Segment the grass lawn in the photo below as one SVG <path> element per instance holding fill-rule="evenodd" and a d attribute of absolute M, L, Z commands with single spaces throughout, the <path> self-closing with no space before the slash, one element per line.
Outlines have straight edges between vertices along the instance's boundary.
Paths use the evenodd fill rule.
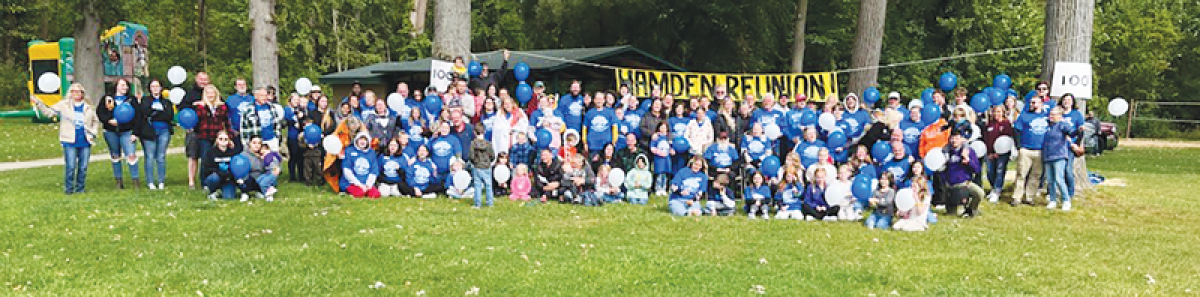
<path fill-rule="evenodd" d="M 27 118 L 1 118 L 0 123 L 0 136 L 4 139 L 0 146 L 0 162 L 26 161 L 50 158 L 62 158 L 62 146 L 58 138 L 58 123 L 33 123 Z M 92 155 L 107 155 L 108 151 L 102 135 L 98 135 L 92 151 Z M 171 140 L 171 147 L 182 147 L 184 143 L 182 130 L 177 129 Z M 144 156 L 140 142 L 137 146 L 139 156 Z"/>
<path fill-rule="evenodd" d="M 494 209 L 474 210 L 467 201 L 402 199 L 357 200 L 302 186 L 284 185 L 276 203 L 208 202 L 200 192 L 185 190 L 181 156 L 171 156 L 168 191 L 113 191 L 108 164 L 92 163 L 87 195 L 62 196 L 60 168 L 0 172 L 0 232 L 6 239 L 1 244 L 0 279 L 11 293 L 47 295 L 390 295 L 460 296 L 476 287 L 480 295 L 519 296 L 591 295 L 686 296 L 755 295 L 756 285 L 769 295 L 948 295 L 1143 295 L 1194 296 L 1200 292 L 1200 201 L 1193 196 L 1200 181 L 1200 149 L 1121 149 L 1089 162 L 1095 172 L 1126 181 L 1128 187 L 1105 187 L 1067 213 L 1036 207 L 985 206 L 981 217 L 974 219 L 943 218 L 927 233 L 874 232 L 854 223 L 747 220 L 744 216 L 716 218 L 678 218 L 668 215 L 662 198 L 652 199 L 650 206 L 612 205 L 596 208 L 552 204 L 528 207 L 502 199 Z M 387 287 L 368 288 L 379 281 Z"/>

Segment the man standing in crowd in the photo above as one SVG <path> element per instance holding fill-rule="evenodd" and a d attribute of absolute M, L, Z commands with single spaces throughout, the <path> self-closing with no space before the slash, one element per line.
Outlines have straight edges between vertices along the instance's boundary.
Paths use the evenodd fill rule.
<path fill-rule="evenodd" d="M 1012 196 L 1012 205 L 1016 206 L 1023 202 L 1033 204 L 1038 193 L 1041 180 L 1043 166 L 1042 161 L 1042 152 L 1044 136 L 1049 129 L 1048 118 L 1044 112 L 1042 100 L 1031 100 L 1029 109 L 1020 115 L 1014 124 L 1014 128 L 1018 135 L 1020 148 L 1018 152 L 1016 178 L 1014 182 L 1015 187 Z"/>
<path fill-rule="evenodd" d="M 582 92 L 581 82 L 575 79 L 570 86 L 570 93 L 560 96 L 557 108 L 559 112 L 563 115 L 565 124 L 568 129 L 573 129 L 577 131 L 582 131 L 583 118 L 584 112 L 584 95 Z"/>
<path fill-rule="evenodd" d="M 199 161 L 201 149 L 199 147 L 199 142 L 193 130 L 187 130 L 185 137 L 185 154 L 188 159 L 188 183 L 190 189 L 195 189 L 196 176 L 199 165 Z M 195 103 L 201 99 L 204 89 L 210 84 L 209 75 L 205 72 L 198 72 L 195 76 L 195 87 L 188 91 L 179 105 L 180 109 L 194 109 Z"/>
<path fill-rule="evenodd" d="M 502 51 L 503 61 L 496 75 L 490 75 L 489 65 L 486 63 L 481 63 L 482 67 L 481 74 L 477 77 L 471 79 L 470 86 L 471 89 L 481 89 L 486 90 L 490 86 L 494 85 L 499 89 L 501 84 L 503 83 L 507 72 L 510 52 L 506 49 Z"/>
<path fill-rule="evenodd" d="M 228 96 L 225 102 L 229 111 L 229 116 L 232 129 L 240 129 L 240 110 L 246 105 L 253 104 L 255 101 L 253 95 L 249 94 L 249 89 L 246 79 L 242 78 L 238 78 L 235 82 L 235 87 L 236 93 Z M 243 142 L 249 138 L 242 138 Z"/>
<path fill-rule="evenodd" d="M 264 87 L 260 87 L 255 89 L 253 96 L 255 102 L 242 105 L 239 111 L 240 116 L 240 137 L 243 143 L 248 143 L 250 138 L 257 136 L 261 138 L 263 143 L 273 151 L 279 151 L 280 147 L 280 142 L 278 128 L 284 126 L 286 122 L 283 110 L 281 106 L 270 101 L 269 91 Z"/>

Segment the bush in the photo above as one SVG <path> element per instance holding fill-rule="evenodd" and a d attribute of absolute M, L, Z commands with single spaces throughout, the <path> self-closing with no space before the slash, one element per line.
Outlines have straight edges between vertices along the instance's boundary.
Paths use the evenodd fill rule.
<path fill-rule="evenodd" d="M 25 64 L 17 63 L 0 63 L 0 73 L 13 74 L 16 75 L 0 75 L 0 108 L 5 109 L 24 108 L 28 108 L 27 99 L 29 95 L 28 84 L 28 70 Z"/>

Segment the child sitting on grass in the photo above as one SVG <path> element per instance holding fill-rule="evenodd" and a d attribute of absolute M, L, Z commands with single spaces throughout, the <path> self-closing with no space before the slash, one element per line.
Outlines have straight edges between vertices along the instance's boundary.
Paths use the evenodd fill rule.
<path fill-rule="evenodd" d="M 761 214 L 764 219 L 770 219 L 768 211 L 771 201 L 772 195 L 770 187 L 765 181 L 765 177 L 760 170 L 753 173 L 751 185 L 745 189 L 744 197 L 746 204 L 749 219 L 755 219 Z"/>
<path fill-rule="evenodd" d="M 495 164 L 492 169 L 493 175 L 495 174 L 497 168 L 504 167 L 510 172 L 509 180 L 501 180 L 496 177 L 492 176 L 495 179 L 494 183 L 495 195 L 498 196 L 510 195 L 510 183 L 512 167 L 510 156 L 507 152 L 500 152 L 497 156 Z"/>
<path fill-rule="evenodd" d="M 707 199 L 706 208 L 710 216 L 728 216 L 733 214 L 736 209 L 736 203 L 733 199 L 733 192 L 729 187 L 729 177 L 725 174 L 719 174 L 714 180 L 712 188 L 709 194 L 705 198 Z"/>
<path fill-rule="evenodd" d="M 620 194 L 620 186 L 613 186 L 609 180 L 610 175 L 609 175 L 612 168 L 610 165 L 607 164 L 599 166 L 595 183 L 595 195 L 606 203 L 612 203 L 619 202 L 621 197 Z"/>
<path fill-rule="evenodd" d="M 460 159 L 454 156 L 451 160 L 450 171 L 445 180 L 446 194 L 452 198 L 459 199 L 471 198 L 474 193 L 473 188 L 468 182 L 465 188 L 458 186 L 455 181 L 457 176 L 461 173 L 465 173 L 469 175 L 469 173 L 465 168 L 465 163 Z"/>
<path fill-rule="evenodd" d="M 528 166 L 525 164 L 517 164 L 511 182 L 512 193 L 508 196 L 511 201 L 530 201 L 531 199 L 532 183 Z"/>
<path fill-rule="evenodd" d="M 649 170 L 648 158 L 644 155 L 640 155 L 635 159 L 636 166 L 627 173 L 624 185 L 626 189 L 626 200 L 633 204 L 645 205 L 648 201 L 649 193 L 652 183 L 652 176 Z"/>
<path fill-rule="evenodd" d="M 892 217 L 895 212 L 894 202 L 896 193 L 894 177 L 891 173 L 885 171 L 879 180 L 877 187 L 869 201 L 870 205 L 874 209 L 866 221 L 866 226 L 871 229 L 889 229 L 892 221 Z"/>

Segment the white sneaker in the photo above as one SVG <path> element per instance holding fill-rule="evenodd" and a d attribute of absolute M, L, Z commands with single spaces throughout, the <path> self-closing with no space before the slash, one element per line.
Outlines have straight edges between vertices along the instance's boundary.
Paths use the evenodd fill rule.
<path fill-rule="evenodd" d="M 838 220 L 839 219 L 835 216 L 827 216 L 823 218 L 823 221 L 828 222 L 837 222 Z"/>
<path fill-rule="evenodd" d="M 1072 205 L 1070 201 L 1065 201 L 1064 203 L 1063 201 L 1062 210 L 1065 211 L 1070 211 L 1072 207 Z"/>
<path fill-rule="evenodd" d="M 761 217 L 765 220 L 770 220 L 771 218 L 772 217 L 768 214 L 765 214 Z"/>
<path fill-rule="evenodd" d="M 816 220 L 815 217 L 809 215 L 805 215 L 805 220 L 808 221 L 814 221 Z"/>
<path fill-rule="evenodd" d="M 165 190 L 165 184 L 163 183 L 159 183 L 157 187 L 157 189 L 161 190 Z"/>
<path fill-rule="evenodd" d="M 155 190 L 157 189 L 155 185 L 153 183 L 149 183 L 148 185 L 147 183 L 147 188 L 150 190 Z"/>
<path fill-rule="evenodd" d="M 220 194 L 217 192 L 213 192 L 208 195 L 208 199 L 214 201 L 218 200 L 218 198 Z"/>
<path fill-rule="evenodd" d="M 249 195 L 242 193 L 240 199 L 241 202 L 245 202 L 249 200 Z"/>
<path fill-rule="evenodd" d="M 436 198 L 436 194 L 432 193 L 427 193 L 423 195 L 422 198 L 427 199 L 432 199 Z"/>
<path fill-rule="evenodd" d="M 1047 204 L 1046 208 L 1051 210 L 1056 208 L 1057 207 L 1057 203 L 1055 201 L 1051 201 Z"/>
<path fill-rule="evenodd" d="M 753 220 L 757 219 L 757 218 L 756 214 L 752 213 L 750 214 L 748 214 L 748 219 Z"/>
<path fill-rule="evenodd" d="M 268 202 L 273 202 L 273 200 L 274 200 L 272 195 L 268 195 L 267 197 L 266 195 L 265 201 Z"/>
<path fill-rule="evenodd" d="M 993 204 L 995 204 L 999 202 L 999 197 L 998 193 L 993 192 L 988 195 L 988 201 Z"/>
<path fill-rule="evenodd" d="M 273 197 L 274 194 L 277 193 L 277 188 L 273 187 L 271 187 L 267 189 L 264 194 L 268 197 Z"/>

